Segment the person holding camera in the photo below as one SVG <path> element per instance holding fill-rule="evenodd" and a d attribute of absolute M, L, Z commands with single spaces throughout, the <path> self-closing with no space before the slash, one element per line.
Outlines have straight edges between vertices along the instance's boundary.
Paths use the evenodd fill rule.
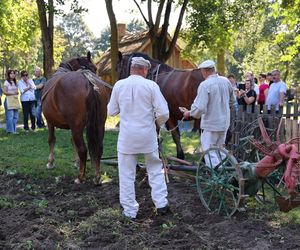
<path fill-rule="evenodd" d="M 27 71 L 23 70 L 22 72 L 21 70 L 21 79 L 18 83 L 18 87 L 20 91 L 21 95 L 20 98 L 22 106 L 23 113 L 24 119 L 24 128 L 25 132 L 29 132 L 28 120 L 28 116 L 30 116 L 31 122 L 31 128 L 34 132 L 36 127 L 35 124 L 35 117 L 34 113 L 35 103 L 35 93 L 36 87 L 32 80 L 29 77 L 29 73 L 28 75 Z"/>
<path fill-rule="evenodd" d="M 244 110 L 247 110 L 247 106 L 251 106 L 251 112 L 254 113 L 255 108 L 255 104 L 257 95 L 255 90 L 254 89 L 254 84 L 253 80 L 249 79 L 248 78 L 245 82 L 245 90 L 240 89 L 240 95 L 238 101 L 239 105 L 243 105 L 244 106 Z"/>

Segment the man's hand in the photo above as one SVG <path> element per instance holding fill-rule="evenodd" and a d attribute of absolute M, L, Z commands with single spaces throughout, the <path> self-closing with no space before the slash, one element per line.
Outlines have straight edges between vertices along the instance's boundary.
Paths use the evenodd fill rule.
<path fill-rule="evenodd" d="M 191 118 L 190 117 L 190 111 L 186 110 L 183 115 L 185 119 Z"/>

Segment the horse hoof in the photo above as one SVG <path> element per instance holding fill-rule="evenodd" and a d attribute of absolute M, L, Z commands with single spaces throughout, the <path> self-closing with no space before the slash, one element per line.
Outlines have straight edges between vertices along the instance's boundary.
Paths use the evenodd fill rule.
<path fill-rule="evenodd" d="M 49 163 L 49 161 L 46 166 L 47 169 L 53 169 L 54 168 L 54 164 L 53 163 Z"/>
<path fill-rule="evenodd" d="M 93 182 L 95 186 L 99 186 L 102 185 L 101 178 L 99 177 L 95 177 L 94 179 L 93 177 Z"/>

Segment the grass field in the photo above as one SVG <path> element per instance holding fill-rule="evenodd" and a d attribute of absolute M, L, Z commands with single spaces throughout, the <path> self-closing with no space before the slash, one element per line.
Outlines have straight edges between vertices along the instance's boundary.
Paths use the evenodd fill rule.
<path fill-rule="evenodd" d="M 45 178 L 49 176 L 56 176 L 67 175 L 76 176 L 78 172 L 74 167 L 73 158 L 74 160 L 73 150 L 71 143 L 71 136 L 70 131 L 58 129 L 56 131 L 55 160 L 55 168 L 50 171 L 45 168 L 49 152 L 47 140 L 48 133 L 47 129 L 39 129 L 35 132 L 25 133 L 22 128 L 18 128 L 19 135 L 6 134 L 5 129 L 0 129 L 0 144 L 1 152 L 0 161 L 1 163 L 0 170 L 6 172 L 14 172 L 24 174 L 28 174 L 38 178 Z M 104 140 L 104 150 L 103 157 L 117 156 L 117 137 L 118 133 L 114 128 L 120 118 L 110 118 L 107 119 L 106 125 L 107 129 Z M 193 152 L 198 145 L 199 140 L 197 134 L 189 133 L 182 137 L 184 150 L 187 152 L 187 157 L 190 159 L 195 159 Z M 171 135 L 167 132 L 163 133 L 165 155 L 176 155 L 175 145 L 172 140 Z M 116 168 L 111 166 L 106 166 L 102 163 L 102 173 L 108 173 L 115 176 Z M 93 172 L 88 161 L 87 166 L 87 176 L 91 175 Z M 4 121 L 3 107 L 0 112 L 0 121 Z M 21 123 L 22 119 L 20 116 L 19 123 Z"/>

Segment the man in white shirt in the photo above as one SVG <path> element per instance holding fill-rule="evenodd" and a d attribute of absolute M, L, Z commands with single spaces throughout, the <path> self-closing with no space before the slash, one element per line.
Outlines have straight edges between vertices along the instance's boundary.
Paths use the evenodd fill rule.
<path fill-rule="evenodd" d="M 266 93 L 267 95 L 266 103 L 268 107 L 268 111 L 270 112 L 272 105 L 274 105 L 276 109 L 276 113 L 280 112 L 279 111 L 279 107 L 284 105 L 284 98 L 286 93 L 286 89 L 287 89 L 286 85 L 280 78 L 280 71 L 278 70 L 273 70 L 272 73 L 273 82 Z"/>
<path fill-rule="evenodd" d="M 114 116 L 120 113 L 120 129 L 117 148 L 118 152 L 119 186 L 120 184 L 120 202 L 123 208 L 123 214 L 130 219 L 135 219 L 138 211 L 139 205 L 136 200 L 135 193 L 135 185 L 137 158 L 138 154 L 144 154 L 149 183 L 152 190 L 151 193 L 152 199 L 156 207 L 158 213 L 164 213 L 169 210 L 167 196 L 167 188 L 161 161 L 159 157 L 156 128 L 156 123 L 159 126 L 163 125 L 169 118 L 169 112 L 166 100 L 161 93 L 157 84 L 150 80 L 145 79 L 151 66 L 150 62 L 142 57 L 132 57 L 130 76 L 125 79 L 117 81 L 113 89 L 110 101 L 108 105 L 108 115 Z"/>
<path fill-rule="evenodd" d="M 205 80 L 198 87 L 197 95 L 191 107 L 191 111 L 185 111 L 183 116 L 187 119 L 191 116 L 197 119 L 201 118 L 201 129 L 203 129 L 201 136 L 201 144 L 204 151 L 208 149 L 212 146 L 224 146 L 226 134 L 230 124 L 230 107 L 234 102 L 235 98 L 231 84 L 227 78 L 218 75 L 215 70 L 215 62 L 208 60 L 198 65 Z M 216 153 L 211 153 L 210 155 L 212 167 L 216 166 L 220 161 Z M 206 164 L 207 166 L 210 162 L 207 157 L 206 160 L 205 158 Z"/>
<path fill-rule="evenodd" d="M 21 95 L 20 98 L 22 106 L 24 119 L 24 128 L 25 132 L 29 132 L 28 120 L 28 116 L 30 116 L 31 122 L 31 128 L 34 132 L 35 128 L 35 109 L 34 111 L 35 105 L 35 92 L 36 87 L 32 80 L 29 77 L 29 75 L 25 70 L 21 71 L 21 79 L 18 83 L 18 87 L 20 91 Z"/>

